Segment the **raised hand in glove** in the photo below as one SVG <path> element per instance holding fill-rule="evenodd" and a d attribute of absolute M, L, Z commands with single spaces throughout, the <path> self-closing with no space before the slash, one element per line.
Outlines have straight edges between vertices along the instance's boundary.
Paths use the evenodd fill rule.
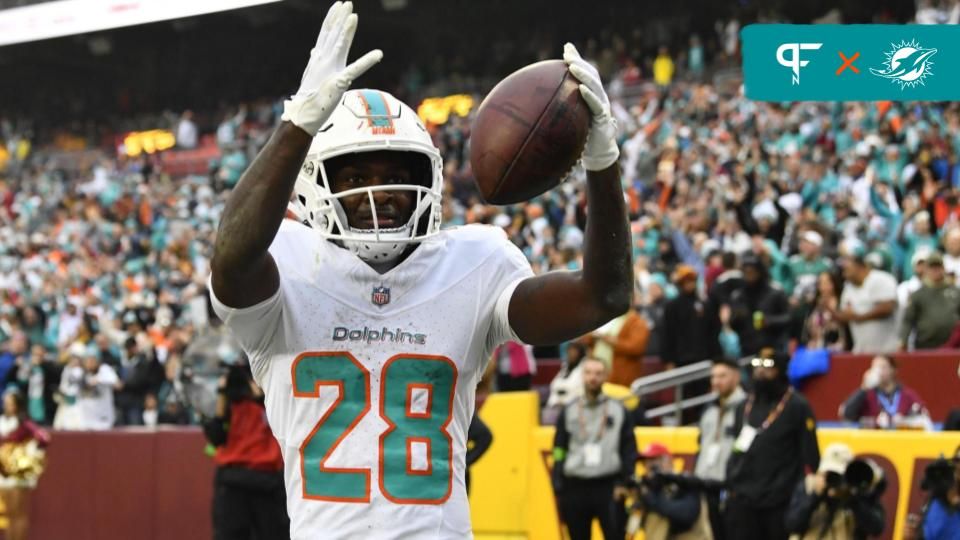
<path fill-rule="evenodd" d="M 617 125 L 611 114 L 610 102 L 603 88 L 599 74 L 596 69 L 582 58 L 573 44 L 567 43 L 564 47 L 563 59 L 572 75 L 581 83 L 579 89 L 592 114 L 591 126 L 581 161 L 587 171 L 601 171 L 613 165 L 619 159 L 619 148 L 616 141 Z"/>
<path fill-rule="evenodd" d="M 353 12 L 353 2 L 337 2 L 329 10 L 322 25 L 316 44 L 310 54 L 310 59 L 303 76 L 300 87 L 296 94 L 284 102 L 283 120 L 292 122 L 313 137 L 330 116 L 343 94 L 357 77 L 363 74 L 382 59 L 383 53 L 378 49 L 369 52 L 348 66 L 346 60 L 357 28 L 358 18 Z"/>

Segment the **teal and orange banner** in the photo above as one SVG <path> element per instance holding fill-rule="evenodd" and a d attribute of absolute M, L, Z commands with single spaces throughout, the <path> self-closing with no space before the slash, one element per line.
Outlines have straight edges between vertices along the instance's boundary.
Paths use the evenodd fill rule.
<path fill-rule="evenodd" d="M 748 98 L 763 101 L 842 101 L 865 100 L 928 101 L 960 100 L 960 25 L 814 25 L 754 24 L 746 27 L 741 31 L 745 93 Z"/>

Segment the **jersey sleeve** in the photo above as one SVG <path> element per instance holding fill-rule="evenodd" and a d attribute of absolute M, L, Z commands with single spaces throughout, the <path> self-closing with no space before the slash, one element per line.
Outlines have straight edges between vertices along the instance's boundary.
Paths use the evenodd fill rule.
<path fill-rule="evenodd" d="M 509 324 L 508 315 L 509 304 L 514 291 L 520 282 L 534 275 L 529 263 L 521 251 L 503 235 L 501 239 L 502 246 L 500 250 L 503 254 L 496 257 L 491 266 L 495 269 L 491 272 L 490 279 L 489 298 L 495 299 L 491 322 L 487 334 L 485 344 L 487 356 L 498 346 L 508 341 L 521 342 Z"/>
<path fill-rule="evenodd" d="M 270 346 L 280 332 L 283 309 L 283 290 L 282 286 L 269 298 L 255 305 L 243 308 L 235 308 L 227 306 L 216 297 L 213 289 L 211 276 L 208 280 L 211 301 L 214 311 L 230 330 L 248 356 L 252 372 L 257 383 L 263 387 Z"/>

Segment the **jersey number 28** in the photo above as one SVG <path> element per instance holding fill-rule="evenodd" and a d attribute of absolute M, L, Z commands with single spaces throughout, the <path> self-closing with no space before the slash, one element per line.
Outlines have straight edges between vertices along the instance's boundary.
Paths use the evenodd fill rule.
<path fill-rule="evenodd" d="M 452 487 L 452 440 L 447 430 L 452 417 L 457 371 L 454 363 L 447 357 L 402 354 L 392 357 L 383 365 L 379 390 L 380 415 L 389 427 L 379 438 L 379 489 L 388 500 L 401 504 L 441 504 L 449 497 Z M 293 389 L 295 398 L 318 398 L 322 386 L 336 387 L 339 395 L 300 446 L 300 464 L 304 498 L 316 500 L 365 503 L 370 501 L 370 470 L 366 468 L 336 468 L 327 466 L 326 461 L 340 443 L 371 409 L 370 372 L 349 352 L 304 352 L 292 364 Z M 418 447 L 426 457 L 425 466 L 413 467 L 414 447 Z M 414 409 L 415 394 L 427 395 L 425 408 L 419 399 L 420 409 Z"/>

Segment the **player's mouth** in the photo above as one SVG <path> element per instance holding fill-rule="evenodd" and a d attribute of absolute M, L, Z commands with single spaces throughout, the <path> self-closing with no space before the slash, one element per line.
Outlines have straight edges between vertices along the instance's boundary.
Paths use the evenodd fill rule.
<path fill-rule="evenodd" d="M 400 222 L 395 212 L 387 210 L 382 211 L 378 210 L 376 220 L 374 218 L 372 214 L 367 213 L 363 213 L 358 216 L 356 221 L 359 228 L 364 229 L 390 229 L 400 227 Z"/>

